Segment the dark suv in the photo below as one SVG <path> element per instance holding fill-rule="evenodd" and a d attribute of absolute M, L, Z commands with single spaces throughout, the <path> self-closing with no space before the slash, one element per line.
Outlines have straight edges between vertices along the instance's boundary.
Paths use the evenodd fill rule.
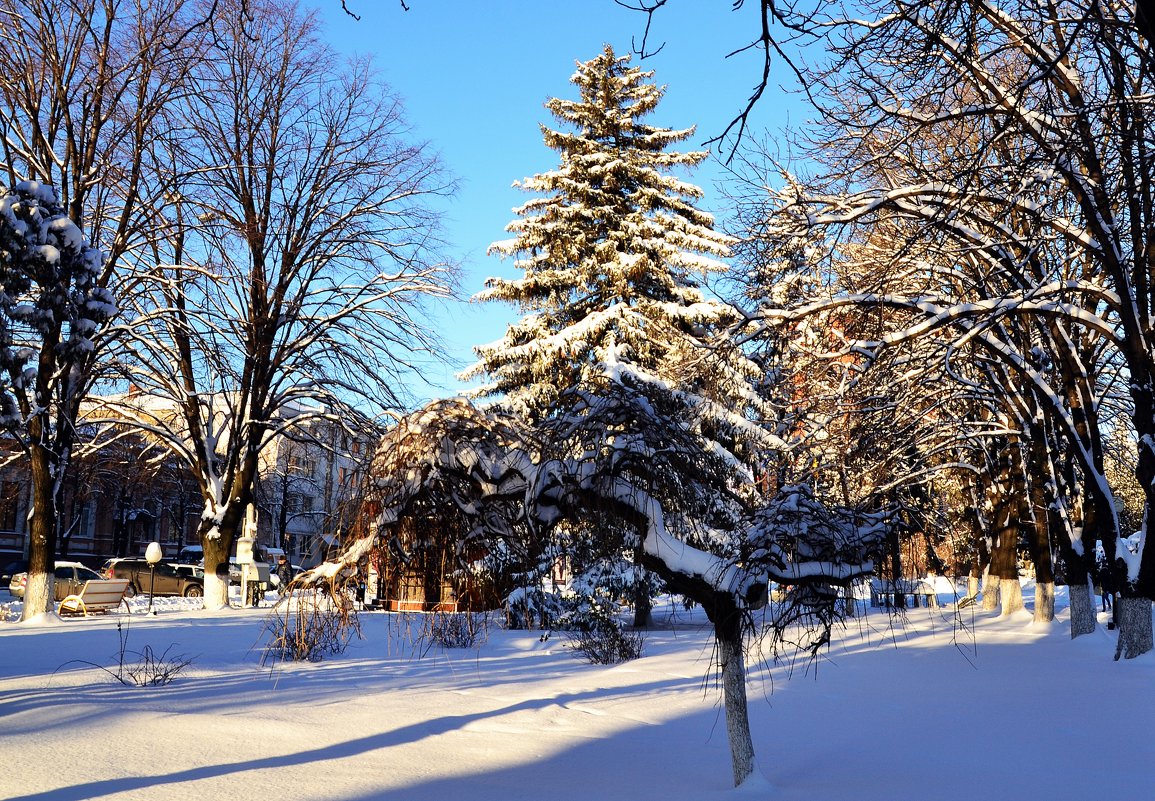
<path fill-rule="evenodd" d="M 203 572 L 198 567 L 189 565 L 178 565 L 163 561 L 156 564 L 154 579 L 149 563 L 143 558 L 116 558 L 106 562 L 102 571 L 106 578 L 127 578 L 130 582 L 125 595 L 130 597 L 138 593 L 148 593 L 151 587 L 155 596 L 166 596 L 204 597 L 204 585 Z"/>

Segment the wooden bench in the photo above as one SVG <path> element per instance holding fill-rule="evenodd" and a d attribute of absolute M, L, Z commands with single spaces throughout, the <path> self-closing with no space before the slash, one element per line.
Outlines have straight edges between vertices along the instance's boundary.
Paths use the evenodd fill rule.
<path fill-rule="evenodd" d="M 913 580 L 901 579 L 896 581 L 873 579 L 871 583 L 871 606 L 887 608 L 897 606 L 897 596 L 901 594 L 904 598 L 904 607 L 915 608 L 920 606 L 920 598 L 924 607 L 938 607 L 938 601 L 937 594 L 932 584 L 925 580 Z M 909 604 L 905 603 L 906 598 L 910 600 Z"/>
<path fill-rule="evenodd" d="M 978 596 L 977 595 L 968 595 L 961 598 L 956 602 L 955 607 L 957 609 L 963 609 L 968 607 L 977 603 Z"/>
<path fill-rule="evenodd" d="M 82 614 L 87 617 L 89 613 L 104 613 L 117 608 L 125 602 L 124 595 L 130 579 L 87 580 L 79 593 L 65 597 L 59 604 L 58 614 Z"/>

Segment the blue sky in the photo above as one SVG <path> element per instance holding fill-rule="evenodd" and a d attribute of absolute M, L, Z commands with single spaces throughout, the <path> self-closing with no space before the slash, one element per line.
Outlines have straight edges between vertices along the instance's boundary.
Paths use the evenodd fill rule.
<path fill-rule="evenodd" d="M 510 263 L 485 255 L 489 243 L 506 237 L 504 228 L 513 218 L 511 210 L 531 196 L 511 188 L 512 181 L 556 167 L 557 155 L 542 145 L 539 123 L 555 124 L 542 105 L 551 96 L 576 97 L 570 78 L 577 60 L 589 60 L 608 42 L 620 53 L 628 53 L 644 31 L 645 17 L 607 0 L 407 0 L 408 12 L 395 0 L 347 0 L 362 19 L 357 22 L 341 12 L 339 0 L 312 0 L 322 11 L 328 37 L 340 51 L 372 55 L 382 76 L 403 99 L 415 137 L 429 141 L 449 171 L 460 180 L 460 189 L 445 207 L 450 254 L 463 265 L 463 290 L 468 296 L 481 289 L 488 275 L 514 276 Z M 732 11 L 730 0 L 674 0 L 654 18 L 650 44 L 666 43 L 661 53 L 640 63 L 668 88 L 665 98 L 649 122 L 673 128 L 699 127 L 685 148 L 697 147 L 724 127 L 743 106 L 761 72 L 758 51 L 727 58 L 725 54 L 749 42 L 759 30 L 756 1 Z M 453 377 L 457 368 L 472 361 L 471 346 L 499 339 L 517 311 L 501 305 L 458 303 L 445 308 L 436 324 L 457 367 L 431 366 L 426 377 L 434 386 L 413 388 L 422 399 L 455 394 L 463 385 Z M 797 100 L 774 91 L 763 98 L 752 121 L 756 131 L 779 128 L 799 115 Z M 688 176 L 708 193 L 701 207 L 720 215 L 723 207 L 713 185 L 724 173 L 719 165 L 707 163 Z"/>

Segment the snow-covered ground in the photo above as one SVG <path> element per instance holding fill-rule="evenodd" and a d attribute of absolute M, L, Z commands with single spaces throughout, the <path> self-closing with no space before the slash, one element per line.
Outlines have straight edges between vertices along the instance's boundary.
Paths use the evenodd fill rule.
<path fill-rule="evenodd" d="M 1155 779 L 1155 657 L 1113 663 L 1114 631 L 1069 640 L 1065 607 L 1053 625 L 1035 626 L 1027 612 L 1004 620 L 980 610 L 911 610 L 901 625 L 876 609 L 841 633 L 815 670 L 753 662 L 748 693 L 760 774 L 740 790 L 730 788 L 730 763 L 718 692 L 708 679 L 712 644 L 702 615 L 664 605 L 640 660 L 612 667 L 592 666 L 572 656 L 562 635 L 541 641 L 537 632 L 491 630 L 479 650 L 425 649 L 416 615 L 362 614 L 363 637 L 343 654 L 315 664 L 260 665 L 266 610 L 197 611 L 180 599 L 158 599 L 158 614 L 0 624 L 0 798 L 63 801 L 86 799 L 220 799 L 442 801 L 453 800 L 694 801 L 749 798 L 815 801 L 1148 798 Z M 122 626 L 129 648 L 192 657 L 192 665 L 169 687 L 127 688 L 79 659 L 115 668 Z"/>

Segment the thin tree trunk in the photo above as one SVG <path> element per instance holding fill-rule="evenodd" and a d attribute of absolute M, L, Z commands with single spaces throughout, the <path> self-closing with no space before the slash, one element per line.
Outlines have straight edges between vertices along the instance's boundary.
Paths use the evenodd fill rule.
<path fill-rule="evenodd" d="M 985 581 L 986 569 L 989 564 L 989 558 L 987 545 L 988 541 L 981 531 L 976 528 L 976 542 L 967 581 L 967 597 L 977 599 Z"/>
<path fill-rule="evenodd" d="M 1071 633 L 1072 638 L 1095 631 L 1097 625 L 1094 598 L 1091 566 L 1095 557 L 1094 544 L 1099 533 L 1098 516 L 1090 499 L 1084 496 L 1085 501 L 1080 512 L 1082 537 L 1080 542 L 1084 553 L 1078 553 L 1068 537 L 1059 537 L 1060 547 L 1067 569 Z M 1110 576 L 1104 576 L 1102 580 L 1110 583 Z"/>
<path fill-rule="evenodd" d="M 1034 622 L 1048 623 L 1054 620 L 1055 576 L 1051 550 L 1047 495 L 1045 478 L 1049 473 L 1049 461 L 1042 426 L 1038 425 L 1031 428 L 1031 438 L 1028 453 L 1031 474 L 1035 479 L 1030 482 L 1028 495 L 1024 499 L 1023 519 L 1030 521 L 1030 550 L 1035 572 Z"/>
<path fill-rule="evenodd" d="M 722 680 L 727 732 L 731 752 L 734 781 L 735 786 L 739 786 L 752 774 L 754 767 L 754 751 L 749 723 L 746 690 L 741 615 L 730 599 L 720 605 L 726 610 L 717 616 L 714 625 Z"/>
<path fill-rule="evenodd" d="M 901 549 L 898 526 L 889 526 L 887 534 L 887 544 L 890 567 L 894 601 L 895 608 L 902 609 L 906 608 L 905 593 L 899 591 L 899 586 L 902 579 L 902 570 Z"/>
<path fill-rule="evenodd" d="M 972 530 L 972 540 L 973 544 L 967 581 L 967 589 L 966 598 L 977 599 L 980 591 L 980 582 L 984 572 L 985 565 L 988 560 L 987 555 L 987 541 L 984 522 L 981 512 L 980 494 L 975 477 L 971 477 L 967 482 L 967 492 L 971 501 L 967 506 L 963 517 L 970 523 Z"/>
<path fill-rule="evenodd" d="M 1098 517 L 1092 501 L 1085 491 L 1080 495 L 1073 490 L 1078 486 L 1072 461 L 1068 457 L 1062 465 L 1053 465 L 1052 479 L 1053 483 L 1048 494 L 1048 517 L 1065 571 L 1069 597 L 1071 638 L 1094 632 L 1097 625 L 1093 593 L 1089 590 L 1093 584 L 1094 544 L 1099 535 Z M 1081 497 L 1083 501 L 1066 505 L 1067 517 L 1061 514 L 1057 505 L 1059 497 Z M 1078 532 L 1081 552 L 1075 548 L 1074 532 Z M 1109 583 L 1110 575 L 1104 575 L 1101 580 Z"/>
<path fill-rule="evenodd" d="M 1024 609 L 1023 595 L 1019 576 L 1018 545 L 1027 519 L 1024 515 L 1024 508 L 1029 500 L 1023 457 L 1023 444 L 1017 435 L 1008 440 L 1007 486 L 1008 490 L 1006 501 L 1008 518 L 1004 527 L 999 531 L 995 557 L 992 561 L 1000 580 L 1000 616 L 1007 616 Z"/>
<path fill-rule="evenodd" d="M 986 527 L 981 533 L 986 549 L 987 560 L 982 575 L 982 610 L 990 612 L 999 607 L 1000 576 L 998 571 L 1005 561 L 1005 530 L 1009 522 L 1010 515 L 1005 490 L 1006 468 L 1004 455 L 1001 469 L 991 479 L 986 488 L 986 499 L 992 511 Z"/>
<path fill-rule="evenodd" d="M 652 603 L 649 591 L 649 583 L 644 569 L 641 563 L 641 549 L 637 548 L 634 555 L 635 577 L 632 589 L 634 612 L 633 628 L 644 628 L 650 625 L 652 621 Z"/>
<path fill-rule="evenodd" d="M 1096 404 L 1092 399 L 1088 382 L 1079 378 L 1084 375 L 1083 364 L 1093 364 L 1095 360 L 1090 344 L 1078 350 L 1056 348 L 1061 373 L 1071 379 L 1063 381 L 1068 406 L 1072 414 L 1078 439 L 1091 457 L 1091 465 L 1082 465 L 1081 477 L 1076 473 L 1073 455 L 1069 451 L 1058 463 L 1047 448 L 1050 479 L 1046 486 L 1046 495 L 1048 522 L 1064 567 L 1069 594 L 1071 638 L 1096 631 L 1096 618 L 1093 594 L 1089 591 L 1095 572 L 1095 543 L 1101 537 L 1115 539 L 1113 531 L 1104 535 L 1103 526 L 1111 527 L 1111 516 L 1098 514 L 1099 493 L 1093 490 L 1094 472 L 1102 473 L 1102 437 L 1099 431 Z M 1060 438 L 1051 422 L 1045 419 L 1035 422 L 1033 439 L 1056 443 Z M 1051 323 L 1052 338 L 1057 342 L 1065 341 L 1067 334 L 1055 321 Z"/>

